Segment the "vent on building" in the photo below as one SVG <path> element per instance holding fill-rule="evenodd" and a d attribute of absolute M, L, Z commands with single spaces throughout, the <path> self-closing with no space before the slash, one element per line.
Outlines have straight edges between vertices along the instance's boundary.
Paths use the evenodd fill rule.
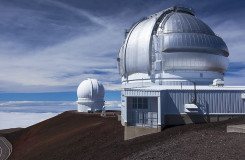
<path fill-rule="evenodd" d="M 213 86 L 224 86 L 224 81 L 220 79 L 214 79 L 213 82 Z"/>
<path fill-rule="evenodd" d="M 245 99 L 245 93 L 242 93 L 241 96 L 242 99 Z"/>
<path fill-rule="evenodd" d="M 186 104 L 184 105 L 185 113 L 198 113 L 199 109 L 197 105 L 195 104 L 191 104 L 193 103 L 189 104 Z"/>

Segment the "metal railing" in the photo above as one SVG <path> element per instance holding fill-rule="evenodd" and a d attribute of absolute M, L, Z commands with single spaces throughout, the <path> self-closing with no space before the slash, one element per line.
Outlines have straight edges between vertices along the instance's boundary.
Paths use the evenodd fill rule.
<path fill-rule="evenodd" d="M 157 112 L 152 112 L 136 111 L 132 111 L 131 120 L 130 119 L 131 125 L 146 127 L 157 128 L 158 126 L 158 116 Z"/>

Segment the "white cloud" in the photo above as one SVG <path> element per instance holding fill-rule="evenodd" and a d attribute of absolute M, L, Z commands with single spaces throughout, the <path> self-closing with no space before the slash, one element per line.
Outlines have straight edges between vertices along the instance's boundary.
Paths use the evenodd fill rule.
<path fill-rule="evenodd" d="M 77 103 L 72 101 L 8 101 L 6 102 L 0 102 L 0 111 L 7 112 L 23 112 L 45 113 L 49 112 L 56 113 L 61 113 L 65 111 L 74 110 L 78 109 L 77 108 Z"/>
<path fill-rule="evenodd" d="M 0 73 L 1 81 L 10 83 L 7 87 L 11 87 L 11 83 L 14 83 L 24 86 L 44 86 L 57 87 L 78 85 L 81 81 L 87 78 L 97 78 L 103 82 L 111 82 L 119 80 L 120 78 L 115 67 L 117 61 L 111 57 L 104 56 L 109 53 L 117 53 L 116 46 L 120 45 L 115 41 L 110 41 L 116 37 L 118 33 L 111 31 L 105 30 L 85 36 L 78 37 L 72 40 L 50 47 L 36 51 L 20 51 L 23 52 L 33 52 L 33 54 L 24 54 L 20 56 L 9 56 L 9 54 L 14 54 L 8 51 L 8 57 L 4 54 L 0 55 L 0 62 L 1 71 Z M 108 75 L 94 75 L 88 71 L 92 71 L 94 70 L 103 71 L 108 73 Z M 19 92 L 18 88 L 6 88 L 6 91 L 11 90 Z M 70 76 L 64 77 L 68 74 L 74 74 L 74 76 L 68 77 Z M 110 84 L 105 87 L 110 90 Z M 71 91 L 70 87 L 69 89 L 63 91 Z M 34 90 L 31 92 L 38 92 L 38 90 Z M 0 88 L 6 87 L 5 85 Z M 104 43 L 105 41 L 110 43 Z M 82 72 L 88 72 L 85 74 Z"/>
<path fill-rule="evenodd" d="M 121 110 L 121 101 L 106 101 L 105 104 L 105 109 L 108 110 Z"/>
<path fill-rule="evenodd" d="M 45 2 L 48 2 L 55 5 L 55 6 L 60 7 L 64 9 L 74 13 L 80 16 L 84 16 L 88 18 L 91 21 L 96 24 L 103 26 L 107 28 L 110 28 L 111 25 L 107 22 L 101 17 L 101 18 L 94 16 L 88 12 L 84 10 L 76 8 L 61 2 L 54 0 L 49 0 Z"/>
<path fill-rule="evenodd" d="M 5 102 L 0 102 L 0 112 L 10 112 L 37 113 L 61 113 L 65 111 L 76 110 L 77 110 L 77 102 L 71 101 L 7 101 Z M 113 109 L 120 110 L 121 104 L 121 102 L 119 101 L 105 101 L 105 105 L 106 109 L 111 110 Z"/>
<path fill-rule="evenodd" d="M 0 24 L 6 27 L 18 26 L 17 30 L 27 30 L 26 34 L 29 35 L 29 30 L 36 27 L 43 22 L 50 22 L 47 27 L 48 29 L 53 24 L 57 26 L 54 30 L 60 30 L 61 28 L 68 32 L 68 28 L 76 31 L 76 35 L 64 39 L 62 35 L 57 35 L 52 39 L 58 39 L 58 43 L 51 43 L 47 45 L 41 45 L 41 47 L 32 47 L 32 42 L 21 42 L 16 40 L 23 37 L 7 38 L 0 38 L 0 92 L 56 92 L 75 91 L 79 83 L 86 78 L 95 78 L 100 80 L 105 86 L 107 90 L 120 90 L 120 77 L 117 70 L 116 57 L 123 40 L 124 33 L 123 32 L 125 28 L 129 28 L 131 24 L 142 17 L 155 12 L 160 8 L 164 9 L 176 2 L 162 2 L 161 5 L 151 6 L 144 10 L 134 11 L 127 9 L 115 16 L 111 15 L 106 17 L 96 16 L 90 12 L 56 1 L 45 1 L 41 3 L 49 2 L 53 6 L 80 17 L 84 18 L 94 24 L 88 26 L 84 24 L 77 26 L 63 21 L 59 24 L 53 19 L 49 19 L 48 14 L 45 10 L 37 11 L 29 9 L 5 8 L 6 12 L 10 10 L 7 16 L 1 15 L 5 23 Z M 227 44 L 230 51 L 230 57 L 231 62 L 245 62 L 244 53 L 244 41 L 245 33 L 243 32 L 244 24 L 241 24 L 234 20 L 227 20 L 220 23 L 216 23 L 220 15 L 203 18 L 224 40 Z M 51 32 L 37 32 L 32 33 L 31 40 L 42 39 L 45 34 L 47 35 Z M 93 74 L 94 70 L 101 72 L 103 74 Z M 207 5 L 209 2 L 201 3 Z M 18 22 L 13 20 L 18 18 Z M 80 18 L 76 21 L 82 21 Z M 34 20 L 37 24 L 32 23 Z"/>
<path fill-rule="evenodd" d="M 34 124 L 38 123 L 47 119 L 55 116 L 65 111 L 73 110 L 77 110 L 77 103 L 72 101 L 8 101 L 6 102 L 0 102 L 0 129 L 14 128 L 19 127 L 27 127 Z M 120 110 L 120 101 L 107 101 L 105 102 L 106 110 Z"/>
<path fill-rule="evenodd" d="M 31 113 L 13 112 L 0 112 L 0 131 L 1 129 L 16 128 L 20 128 L 18 127 L 24 128 L 40 122 L 55 116 L 58 114 L 56 113 Z"/>
<path fill-rule="evenodd" d="M 86 17 L 97 25 L 103 25 L 96 31 L 84 33 L 82 25 L 80 30 L 75 37 L 64 40 L 57 44 L 49 45 L 45 47 L 35 48 L 26 47 L 25 45 L 12 41 L 0 40 L 0 69 L 1 67 L 0 76 L 0 91 L 5 92 L 33 92 L 66 91 L 75 91 L 79 83 L 86 78 L 96 78 L 103 82 L 107 90 L 120 90 L 120 85 L 114 83 L 120 81 L 120 77 L 117 71 L 116 62 L 117 53 L 123 39 L 123 30 L 122 26 L 118 25 L 116 19 L 108 19 L 101 17 L 96 17 L 80 9 L 76 9 L 62 3 L 52 1 L 53 4 Z M 102 72 L 105 74 L 92 74 L 93 70 Z"/>
<path fill-rule="evenodd" d="M 228 47 L 230 54 L 229 58 L 231 62 L 245 62 L 244 52 L 245 48 L 245 38 L 244 25 L 234 20 L 228 20 L 221 23 L 214 27 L 214 29 L 218 35 L 220 35 L 222 38 L 226 43 Z"/>

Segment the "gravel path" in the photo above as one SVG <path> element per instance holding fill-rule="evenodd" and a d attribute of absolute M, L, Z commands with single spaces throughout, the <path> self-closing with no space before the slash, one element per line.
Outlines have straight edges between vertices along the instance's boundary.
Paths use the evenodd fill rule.
<path fill-rule="evenodd" d="M 3 137 L 0 137 L 0 160 L 5 160 L 10 156 L 12 149 L 11 147 L 10 149 L 10 147 L 7 140 Z"/>
<path fill-rule="evenodd" d="M 199 124 L 193 125 L 192 130 L 185 130 L 185 127 L 189 126 L 183 126 L 183 132 L 179 131 L 179 134 L 175 134 L 164 141 L 157 143 L 143 150 L 136 152 L 127 159 L 141 160 L 156 159 L 165 159 L 188 160 L 193 159 L 204 160 L 211 159 L 234 160 L 245 159 L 245 134 L 241 133 L 226 133 L 226 125 L 224 121 L 222 125 L 218 123 L 213 125 L 211 124 Z"/>

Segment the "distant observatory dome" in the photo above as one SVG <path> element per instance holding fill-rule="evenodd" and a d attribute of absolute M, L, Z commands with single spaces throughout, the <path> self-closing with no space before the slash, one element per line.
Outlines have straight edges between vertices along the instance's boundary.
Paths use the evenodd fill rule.
<path fill-rule="evenodd" d="M 195 16 L 193 9 L 184 7 L 172 7 L 152 15 L 135 23 L 127 34 L 126 38 L 118 54 L 118 66 L 119 72 L 122 78 L 123 87 L 130 87 L 145 86 L 154 84 L 159 85 L 177 85 L 184 84 L 189 85 L 194 83 L 201 85 L 211 85 L 214 79 L 219 79 L 223 80 L 223 76 L 227 69 L 229 62 L 228 58 L 229 54 L 228 48 L 222 38 L 216 35 L 209 26 Z"/>
<path fill-rule="evenodd" d="M 78 101 L 77 100 L 78 106 L 78 112 L 93 112 L 102 110 L 102 108 L 104 104 L 104 88 L 102 84 L 98 80 L 94 79 L 87 79 L 80 83 L 79 87 L 78 85 L 77 93 Z"/>
<path fill-rule="evenodd" d="M 80 98 L 84 98 L 97 99 L 104 98 L 104 88 L 102 84 L 98 80 L 94 79 L 87 79 L 80 83 L 80 84 L 77 90 L 77 97 Z"/>

